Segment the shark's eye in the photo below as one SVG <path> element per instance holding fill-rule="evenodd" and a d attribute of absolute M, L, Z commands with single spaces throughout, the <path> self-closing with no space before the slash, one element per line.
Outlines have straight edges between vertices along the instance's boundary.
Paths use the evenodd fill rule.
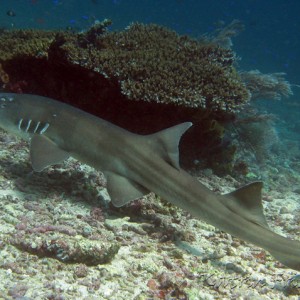
<path fill-rule="evenodd" d="M 8 102 L 11 102 L 15 99 L 11 96 L 4 96 L 0 94 L 0 108 L 4 108 L 6 107 Z"/>
<path fill-rule="evenodd" d="M 14 97 L 10 96 L 1 96 L 0 94 L 0 101 L 3 102 L 7 102 L 5 101 L 12 102 L 14 99 Z"/>

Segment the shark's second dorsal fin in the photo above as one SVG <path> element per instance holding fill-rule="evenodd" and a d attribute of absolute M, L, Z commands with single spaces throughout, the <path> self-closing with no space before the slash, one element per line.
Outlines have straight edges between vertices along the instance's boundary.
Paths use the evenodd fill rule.
<path fill-rule="evenodd" d="M 266 228 L 269 228 L 265 217 L 263 212 L 263 208 L 261 200 L 261 191 L 263 186 L 262 182 L 253 182 L 238 189 L 228 194 L 224 195 L 223 200 L 224 198 L 224 204 L 230 209 L 241 215 L 247 219 Z"/>
<path fill-rule="evenodd" d="M 51 165 L 56 164 L 61 162 L 69 157 L 69 153 L 59 148 L 56 144 L 46 137 L 42 135 L 34 135 L 31 140 L 30 147 L 30 155 L 32 166 L 35 172 L 40 172 L 45 168 Z"/>
<path fill-rule="evenodd" d="M 180 168 L 179 163 L 179 151 L 178 147 L 181 136 L 192 126 L 192 122 L 187 122 L 171 127 L 145 137 L 150 141 L 152 141 L 152 145 L 154 146 L 154 150 L 160 152 L 159 154 L 168 162 L 173 166 L 178 169 Z"/>

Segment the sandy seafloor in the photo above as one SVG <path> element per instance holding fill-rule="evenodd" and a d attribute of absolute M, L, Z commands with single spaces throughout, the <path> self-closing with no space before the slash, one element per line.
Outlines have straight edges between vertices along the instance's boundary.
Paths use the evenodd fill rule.
<path fill-rule="evenodd" d="M 103 176 L 94 170 L 71 159 L 62 165 L 49 168 L 41 173 L 32 173 L 29 158 L 28 144 L 0 131 L 1 160 L 0 164 L 0 299 L 206 299 L 300 299 L 300 279 L 297 272 L 284 267 L 263 250 L 224 233 L 157 198 L 152 194 L 123 208 L 115 209 L 109 204 Z M 299 240 L 300 213 L 300 200 L 299 177 L 300 159 L 289 162 L 280 169 L 274 166 L 264 170 L 269 188 L 264 190 L 263 203 L 268 223 L 274 231 Z M 228 176 L 220 178 L 207 171 L 199 175 L 199 180 L 217 193 L 226 193 L 244 184 Z M 252 169 L 252 175 L 258 170 Z"/>

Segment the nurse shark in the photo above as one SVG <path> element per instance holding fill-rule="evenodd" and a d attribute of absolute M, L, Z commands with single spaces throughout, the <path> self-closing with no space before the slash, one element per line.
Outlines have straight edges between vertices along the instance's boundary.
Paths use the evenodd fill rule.
<path fill-rule="evenodd" d="M 295 270 L 300 270 L 300 242 L 286 238 L 271 231 L 264 216 L 261 200 L 262 182 L 254 182 L 225 195 L 219 195 L 209 190 L 195 178 L 180 168 L 178 146 L 180 138 L 190 127 L 192 123 L 186 122 L 150 135 L 140 135 L 132 133 L 111 123 L 74 107 L 49 98 L 36 95 L 0 93 L 0 125 L 3 129 L 24 139 L 30 140 L 30 156 L 33 169 L 38 172 L 51 165 L 59 163 L 68 158 L 72 157 L 103 172 L 107 179 L 107 189 L 113 204 L 119 207 L 152 191 L 164 199 L 225 232 L 258 246 L 266 250 L 284 265 Z"/>

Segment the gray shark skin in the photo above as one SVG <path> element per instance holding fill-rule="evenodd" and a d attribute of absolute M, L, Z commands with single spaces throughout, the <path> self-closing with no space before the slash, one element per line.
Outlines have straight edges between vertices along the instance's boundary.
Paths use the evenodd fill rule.
<path fill-rule="evenodd" d="M 284 265 L 295 270 L 300 270 L 300 242 L 283 237 L 271 231 L 268 226 L 264 216 L 261 201 L 262 182 L 255 182 L 226 195 L 219 195 L 212 192 L 193 177 L 179 167 L 178 156 L 178 145 L 180 137 L 193 124 L 183 123 L 154 134 L 143 136 L 131 133 L 104 120 L 68 105 L 49 98 L 33 95 L 0 93 L 0 127 L 22 138 L 30 140 L 30 154 L 33 170 L 41 171 L 48 166 L 59 163 L 71 156 L 103 172 L 107 179 L 107 188 L 114 205 L 119 207 L 152 191 L 169 202 L 189 212 L 193 215 L 222 230 L 265 249 Z"/>

